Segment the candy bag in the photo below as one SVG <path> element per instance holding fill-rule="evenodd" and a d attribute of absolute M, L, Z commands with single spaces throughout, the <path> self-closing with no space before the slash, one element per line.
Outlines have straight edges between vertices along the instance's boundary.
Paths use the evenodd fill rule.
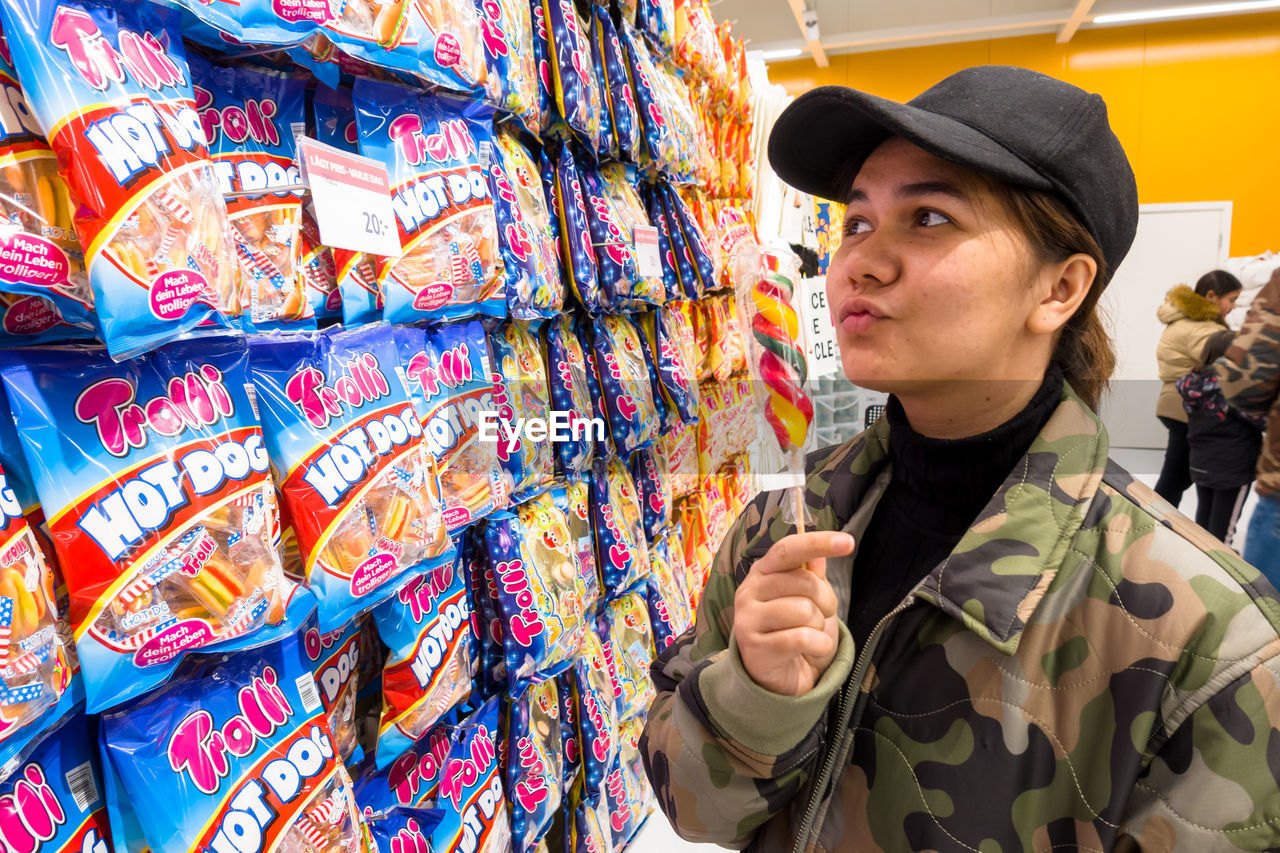
<path fill-rule="evenodd" d="M 593 613 L 602 594 L 594 547 L 594 536 L 591 528 L 590 505 L 591 500 L 589 474 L 580 479 L 568 481 L 551 488 L 550 494 L 555 505 L 565 515 L 571 540 L 575 545 L 575 560 L 582 587 L 584 613 Z"/>
<path fill-rule="evenodd" d="M 499 610 L 497 584 L 491 564 L 483 548 L 484 534 L 482 525 L 467 532 L 469 559 L 470 594 L 473 605 L 473 632 L 479 637 L 480 677 L 477 682 L 479 696 L 486 697 L 504 692 L 506 687 L 506 670 L 503 640 L 502 621 L 498 614 Z"/>
<path fill-rule="evenodd" d="M 656 649 L 661 650 L 672 644 L 675 640 L 692 626 L 693 618 L 687 586 L 687 577 L 682 553 L 673 552 L 668 536 L 664 536 L 652 545 L 650 550 L 651 564 L 650 583 L 647 594 L 649 614 Z"/>
<path fill-rule="evenodd" d="M 396 338 L 409 387 L 423 427 L 425 443 L 436 459 L 443 505 L 443 520 L 452 533 L 506 505 L 506 486 L 499 458 L 499 444 L 480 439 L 480 420 L 497 416 L 487 336 L 480 322 L 474 320 L 425 330 L 410 328 L 396 329 Z"/>
<path fill-rule="evenodd" d="M 227 203 L 241 287 L 239 301 L 243 310 L 242 325 L 250 331 L 307 321 L 314 327 L 314 310 L 307 299 L 301 274 L 299 237 L 302 221 L 302 187 L 296 159 L 293 130 L 304 122 L 306 78 L 269 70 L 212 64 L 195 55 L 189 60 L 197 107 L 222 195 Z M 177 238 L 181 231 L 172 227 L 157 250 L 162 257 L 172 250 L 169 237 Z"/>
<path fill-rule="evenodd" d="M 619 29 L 619 38 L 626 51 L 628 68 L 643 132 L 641 139 L 641 165 L 649 165 L 660 171 L 673 173 L 679 170 L 680 142 L 675 133 L 673 119 L 669 116 L 655 65 L 642 37 L 624 22 Z"/>
<path fill-rule="evenodd" d="M 559 233 L 564 273 L 580 305 L 590 313 L 602 309 L 602 296 L 598 279 L 598 265 L 582 182 L 572 150 L 564 143 L 556 154 L 550 177 L 551 196 L 554 203 Z"/>
<path fill-rule="evenodd" d="M 74 230 L 73 210 L 67 186 L 57 171 L 56 157 L 31 112 L 5 54 L 0 54 L 0 92 L 9 108 L 0 112 L 0 222 L 0 250 L 7 262 L 0 267 L 0 346 L 15 346 L 59 340 L 91 338 L 94 330 L 91 318 L 93 296 L 85 269 L 83 252 Z"/>
<path fill-rule="evenodd" d="M 602 166 L 599 175 L 599 189 L 603 191 L 604 197 L 620 230 L 623 241 L 623 248 L 630 250 L 635 269 L 635 277 L 630 279 L 631 292 L 617 295 L 617 304 L 622 307 L 637 308 L 647 304 L 660 305 L 665 301 L 665 289 L 661 276 L 644 276 L 640 274 L 638 256 L 633 248 L 636 227 L 648 227 L 650 223 L 645 207 L 634 185 L 636 175 L 634 167 L 618 163 L 610 163 Z M 587 180 L 589 190 L 595 191 L 592 179 Z"/>
<path fill-rule="evenodd" d="M 562 724 L 557 680 L 551 679 L 528 687 L 510 702 L 507 714 L 507 742 L 509 746 L 505 783 L 514 853 L 530 852 L 546 833 L 561 801 L 563 763 Z"/>
<path fill-rule="evenodd" d="M 143 352 L 204 325 L 222 325 L 222 314 L 239 315 L 237 269 L 229 260 L 233 245 L 225 207 L 208 157 L 178 28 L 179 12 L 147 4 L 115 4 L 94 0 L 26 0 L 4 4 L 2 13 L 14 63 L 39 127 L 56 129 L 50 141 L 70 190 L 78 235 L 85 252 L 100 331 L 114 359 Z"/>
<path fill-rule="evenodd" d="M 424 734 L 385 768 L 378 769 L 371 760 L 363 761 L 358 770 L 354 784 L 355 798 L 362 815 L 367 819 L 396 807 L 425 805 L 435 799 L 449 753 L 457 736 L 456 720 L 452 712 Z"/>
<path fill-rule="evenodd" d="M 565 518 L 545 492 L 518 507 L 515 512 L 500 513 L 491 518 L 485 529 L 485 541 L 497 589 L 497 598 L 506 662 L 507 683 L 512 692 L 517 692 L 522 681 L 547 679 L 566 669 L 580 646 L 587 628 L 582 603 L 582 591 Z"/>
<path fill-rule="evenodd" d="M 603 423 L 597 419 L 588 382 L 585 355 L 575 331 L 573 318 L 566 314 L 551 320 L 545 327 L 545 350 L 549 381 L 550 399 L 553 419 L 560 419 L 569 426 L 568 440 L 555 441 L 555 449 L 560 470 L 569 475 L 577 475 L 589 470 L 595 455 L 596 443 L 604 440 Z"/>
<path fill-rule="evenodd" d="M 439 787 L 436 806 L 446 812 L 441 823 L 431 835 L 432 850 L 451 851 L 464 849 L 475 853 L 500 853 L 508 850 L 511 838 L 507 812 L 504 806 L 502 768 L 498 761 L 499 719 L 499 699 L 493 696 L 460 726 L 460 732 L 451 749 Z"/>
<path fill-rule="evenodd" d="M 460 551 L 457 559 L 418 575 L 372 612 L 383 641 L 390 649 L 382 674 L 383 706 L 377 753 L 379 767 L 385 767 L 429 730 L 448 710 L 469 695 L 476 668 L 476 646 L 471 629 L 470 603 L 467 596 L 467 566 Z"/>
<path fill-rule="evenodd" d="M 612 135 L 612 153 L 624 160 L 633 161 L 637 158 L 639 149 L 640 119 L 636 108 L 635 97 L 627 72 L 624 50 L 607 9 L 592 3 L 591 11 L 592 17 L 591 34 L 594 49 L 601 58 L 602 96 Z"/>
<path fill-rule="evenodd" d="M 592 514 L 601 579 L 604 589 L 611 594 L 626 590 L 645 576 L 649 570 L 647 547 L 635 485 L 626 465 L 616 456 L 596 460 L 592 475 Z"/>
<path fill-rule="evenodd" d="M 354 94 L 362 154 L 386 163 L 392 180 L 392 199 L 403 256 L 379 260 L 378 281 L 385 298 L 385 318 L 390 322 L 404 323 L 427 319 L 455 319 L 479 313 L 500 316 L 505 315 L 505 296 L 493 204 L 473 129 L 489 123 L 479 108 L 441 97 L 424 96 L 403 87 L 358 77 Z M 483 121 L 469 121 L 475 115 L 483 115 Z"/>
<path fill-rule="evenodd" d="M 670 302 L 684 298 L 684 294 L 680 271 L 677 264 L 670 229 L 659 195 L 654 186 L 646 183 L 641 190 L 650 222 L 658 231 L 658 237 L 665 301 Z"/>
<path fill-rule="evenodd" d="M 430 849 L 430 835 L 443 819 L 443 810 L 427 808 L 393 807 L 387 812 L 366 818 L 365 822 L 371 838 L 379 853 L 428 853 Z"/>
<path fill-rule="evenodd" d="M 614 849 L 623 850 L 630 842 L 652 807 L 653 794 L 646 777 L 639 748 L 639 742 L 644 726 L 643 719 L 633 719 L 620 724 L 620 750 L 605 785 L 606 801 Z"/>
<path fill-rule="evenodd" d="M 551 53 L 548 58 L 553 80 L 556 105 L 560 114 L 570 129 L 583 144 L 594 148 L 599 134 L 602 109 L 601 96 L 594 73 L 588 31 L 572 0 L 541 0 L 549 36 L 548 43 Z"/>
<path fill-rule="evenodd" d="M 564 291 L 560 276 L 555 221 L 547 206 L 537 166 L 519 141 L 507 130 L 496 134 L 489 169 L 489 178 L 501 237 L 500 242 L 505 267 L 508 304 L 512 318 L 525 320 L 556 316 L 564 307 Z"/>
<path fill-rule="evenodd" d="M 636 25 L 662 53 L 670 55 L 675 51 L 675 15 L 674 0 L 638 0 L 637 7 Z"/>
<path fill-rule="evenodd" d="M 690 298 L 701 298 L 702 294 L 718 288 L 715 265 L 709 252 L 707 241 L 695 218 L 679 194 L 668 184 L 659 184 L 659 191 L 664 193 L 669 220 L 675 226 L 672 235 L 677 248 L 683 243 L 688 259 L 691 263 L 699 288 L 696 297 L 686 292 Z M 680 237 L 675 236 L 676 231 L 680 232 Z"/>
<path fill-rule="evenodd" d="M 306 580 L 317 599 L 320 631 L 333 631 L 392 593 L 410 574 L 450 560 L 452 549 L 439 513 L 439 497 L 433 460 L 423 445 L 421 423 L 396 372 L 399 362 L 391 327 L 377 326 L 255 339 L 251 343 L 251 369 L 267 446 L 301 547 Z"/>
<path fill-rule="evenodd" d="M 606 800 L 599 785 L 594 793 L 596 802 L 587 801 L 586 788 L 580 776 L 575 782 L 568 796 L 568 804 L 565 811 L 565 853 L 613 853 L 612 835 Z"/>
<path fill-rule="evenodd" d="M 664 455 L 668 461 L 673 496 L 678 498 L 691 492 L 697 488 L 698 476 L 696 427 L 692 425 L 685 425 L 664 436 L 660 440 Z"/>
<path fill-rule="evenodd" d="M 622 693 L 618 711 L 618 718 L 622 723 L 645 713 L 656 694 L 649 670 L 655 656 L 652 627 L 650 623 L 645 591 L 641 589 L 628 592 L 608 603 L 605 610 L 608 621 L 617 677 Z"/>
<path fill-rule="evenodd" d="M 343 761 L 349 760 L 357 747 L 356 716 L 357 674 L 359 668 L 363 619 L 353 621 L 339 630 L 323 634 L 311 623 L 303 633 L 303 646 L 309 666 L 317 684 L 333 738 L 334 745 Z"/>
<path fill-rule="evenodd" d="M 659 392 L 678 422 L 686 424 L 696 422 L 698 417 L 699 396 L 695 377 L 685 358 L 684 351 L 668 326 L 669 312 L 660 309 L 646 313 L 641 319 L 648 354 L 653 358 L 652 364 L 658 378 Z M 750 440 L 741 443 L 744 447 Z"/>
<path fill-rule="evenodd" d="M 338 285 L 336 264 L 331 247 L 322 243 L 312 204 L 309 200 L 303 204 L 299 235 L 299 277 L 309 309 L 318 322 L 327 320 L 336 321 L 342 318 L 341 292 Z"/>
<path fill-rule="evenodd" d="M 630 465 L 642 510 L 643 526 L 649 541 L 653 542 L 671 522 L 670 512 L 673 499 L 668 461 L 659 444 L 636 452 L 631 458 Z"/>
<path fill-rule="evenodd" d="M 590 801 L 596 801 L 617 750 L 617 703 L 615 698 L 618 687 L 599 635 L 593 630 L 587 632 L 582 652 L 573 664 L 571 685 L 576 708 L 585 787 L 583 796 Z"/>
<path fill-rule="evenodd" d="M 536 122 L 526 129 L 538 136 L 544 135 L 556 120 L 555 87 L 551 67 L 554 57 L 549 41 L 549 31 L 544 7 L 541 0 L 530 0 L 533 55 L 536 69 L 537 93 Z"/>
<path fill-rule="evenodd" d="M 632 452 L 651 443 L 658 435 L 658 420 L 649 380 L 648 369 L 639 332 L 629 318 L 615 315 L 603 315 L 593 322 L 593 341 L 598 377 L 603 391 L 604 405 L 615 446 L 620 454 L 629 456 Z"/>
<path fill-rule="evenodd" d="M 499 442 L 499 457 L 512 475 L 511 498 L 516 504 L 529 495 L 544 488 L 553 476 L 554 458 L 551 444 L 556 436 L 545 436 L 539 440 L 525 430 L 525 425 L 536 419 L 550 424 L 550 399 L 546 367 L 536 335 L 536 327 L 516 321 L 508 321 L 497 329 L 492 338 L 495 365 L 509 399 L 504 403 L 498 401 L 498 412 L 507 440 Z"/>
<path fill-rule="evenodd" d="M 644 282 L 638 271 L 638 262 L 629 233 L 625 233 L 622 220 L 606 191 L 597 166 L 583 155 L 577 158 L 577 173 L 581 181 L 582 194 L 586 203 L 586 221 L 589 227 L 597 264 L 601 308 L 614 312 L 634 309 L 642 306 L 637 294 L 644 289 Z"/>
<path fill-rule="evenodd" d="M 526 0 L 477 0 L 488 71 L 486 82 L 486 91 L 495 107 L 514 114 L 533 134 L 541 131 L 542 123 L 538 108 L 538 72 L 535 54 L 530 5 Z"/>
<path fill-rule="evenodd" d="M 3 366 L 3 379 L 29 468 L 49 524 L 70 594 L 70 616 L 91 712 L 145 692 L 168 678 L 184 652 L 249 635 L 265 626 L 279 624 L 296 589 L 283 576 L 277 550 L 279 530 L 275 494 L 261 432 L 247 396 L 247 354 L 243 340 L 224 336 L 206 340 L 179 342 L 125 364 L 116 364 L 99 350 L 23 350 Z"/>
<path fill-rule="evenodd" d="M 654 187 L 654 195 L 662 211 L 663 219 L 667 226 L 667 232 L 677 275 L 684 298 L 689 301 L 700 300 L 704 292 L 704 284 L 694 260 L 683 230 L 673 212 L 665 185 L 660 183 Z"/>
<path fill-rule="evenodd" d="M 6 820 L 0 834 L 7 849 L 32 853 L 75 853 L 104 850 L 112 842 L 96 746 L 89 733 L 89 723 L 79 706 L 59 725 L 45 730 L 0 785 L 0 802 L 5 804 Z"/>
<path fill-rule="evenodd" d="M 254 839 L 265 849 L 363 851 L 351 783 L 335 747 L 317 688 L 303 657 L 300 638 L 294 634 L 277 643 L 231 655 L 203 659 L 148 699 L 102 715 L 105 750 L 149 846 L 157 853 L 190 853 Z"/>

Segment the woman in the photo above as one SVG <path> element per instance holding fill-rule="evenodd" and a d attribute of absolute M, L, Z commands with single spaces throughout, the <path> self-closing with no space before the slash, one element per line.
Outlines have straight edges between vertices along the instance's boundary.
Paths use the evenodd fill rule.
<path fill-rule="evenodd" d="M 1220 385 L 1214 362 L 1225 354 L 1235 338 L 1233 330 L 1225 329 L 1210 335 L 1201 353 L 1196 369 L 1180 378 L 1176 384 L 1187 419 L 1186 429 L 1191 477 L 1196 487 L 1196 522 L 1230 547 L 1237 523 L 1255 476 L 1266 421 L 1263 417 L 1242 412 L 1229 404 Z"/>
<path fill-rule="evenodd" d="M 1175 384 L 1180 378 L 1198 367 L 1201 352 L 1210 336 L 1227 328 L 1224 318 L 1233 309 L 1242 289 L 1240 282 L 1228 272 L 1216 269 L 1200 277 L 1194 290 L 1182 283 L 1169 291 L 1165 302 L 1157 309 L 1157 317 L 1165 326 L 1156 353 L 1162 386 L 1157 403 L 1157 416 L 1169 432 L 1164 462 L 1155 491 L 1177 508 L 1185 491 L 1193 482 L 1189 466 L 1189 449 L 1187 435 L 1187 416 Z"/>
<path fill-rule="evenodd" d="M 1023 68 L 983 67 L 961 71 L 904 105 L 836 86 L 801 95 L 782 115 L 770 137 L 770 160 L 781 177 L 804 191 L 848 201 L 845 237 L 828 270 L 827 284 L 846 376 L 859 385 L 892 393 L 886 414 L 860 438 L 810 455 L 807 487 L 813 530 L 797 534 L 776 492 L 759 496 L 736 522 L 717 556 L 694 629 L 662 653 L 653 667 L 657 692 L 641 747 L 660 804 L 679 833 L 692 840 L 760 850 L 1257 850 L 1280 844 L 1280 783 L 1270 744 L 1280 743 L 1280 597 L 1257 573 L 1109 460 L 1105 428 L 1092 411 L 1115 362 L 1095 304 L 1133 239 L 1137 217 L 1136 185 L 1100 97 Z"/>

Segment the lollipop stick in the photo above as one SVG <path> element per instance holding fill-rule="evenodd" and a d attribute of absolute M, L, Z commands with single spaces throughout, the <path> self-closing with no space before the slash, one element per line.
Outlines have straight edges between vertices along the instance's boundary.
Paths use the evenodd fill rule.
<path fill-rule="evenodd" d="M 798 448 L 792 448 L 789 452 L 789 465 L 793 473 L 798 475 L 802 478 L 800 483 L 789 488 L 790 495 L 792 502 L 792 512 L 798 533 L 805 532 L 807 526 L 806 521 L 805 488 L 803 484 L 804 468 L 804 459 L 803 452 Z"/>

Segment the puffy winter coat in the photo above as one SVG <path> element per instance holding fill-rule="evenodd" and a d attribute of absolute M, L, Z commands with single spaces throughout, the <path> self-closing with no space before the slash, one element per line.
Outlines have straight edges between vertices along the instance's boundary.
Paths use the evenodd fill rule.
<path fill-rule="evenodd" d="M 1162 383 L 1156 411 L 1157 416 L 1171 418 L 1185 423 L 1187 418 L 1175 384 L 1178 379 L 1198 367 L 1203 347 L 1211 335 L 1226 328 L 1217 305 L 1212 301 L 1195 293 L 1193 289 L 1185 285 L 1177 285 L 1168 292 L 1165 302 L 1157 310 L 1157 317 L 1166 327 L 1157 346 L 1158 373 Z"/>
<path fill-rule="evenodd" d="M 1190 453 L 1190 471 L 1194 484 L 1213 489 L 1236 489 L 1254 482 L 1266 420 L 1261 417 L 1244 413 L 1228 405 L 1212 364 L 1181 377 L 1176 383 L 1188 418 L 1188 442 Z"/>
<path fill-rule="evenodd" d="M 763 493 L 739 516 L 715 560 L 694 629 L 663 651 L 652 668 L 658 692 L 648 717 L 641 750 L 660 805 L 683 837 L 761 851 L 1102 851 L 1182 853 L 1280 847 L 1280 594 L 1252 568 L 1111 461 L 1105 427 L 1068 386 L 1049 421 L 950 555 L 917 585 L 858 649 L 842 623 L 837 656 L 810 693 L 790 698 L 763 689 L 748 676 L 732 636 L 735 592 L 757 559 L 793 528 L 779 508 L 781 493 Z M 890 422 L 883 417 L 857 439 L 810 455 L 806 489 L 816 528 L 862 534 L 889 479 Z M 841 612 L 847 612 L 853 557 L 826 561 Z"/>

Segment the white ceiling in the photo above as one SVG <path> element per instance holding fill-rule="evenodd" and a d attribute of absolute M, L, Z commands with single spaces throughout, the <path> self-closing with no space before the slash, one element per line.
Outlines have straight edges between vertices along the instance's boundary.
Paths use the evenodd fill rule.
<path fill-rule="evenodd" d="M 807 47 L 793 6 L 817 10 L 822 50 L 832 54 L 1044 33 L 1058 33 L 1065 37 L 1064 27 L 1075 13 L 1083 28 L 1089 28 L 1094 15 L 1213 3 L 1217 0 L 1021 0 L 862 0 L 711 0 L 711 10 L 715 19 L 735 21 L 735 32 L 748 40 L 748 49 L 765 51 Z"/>

